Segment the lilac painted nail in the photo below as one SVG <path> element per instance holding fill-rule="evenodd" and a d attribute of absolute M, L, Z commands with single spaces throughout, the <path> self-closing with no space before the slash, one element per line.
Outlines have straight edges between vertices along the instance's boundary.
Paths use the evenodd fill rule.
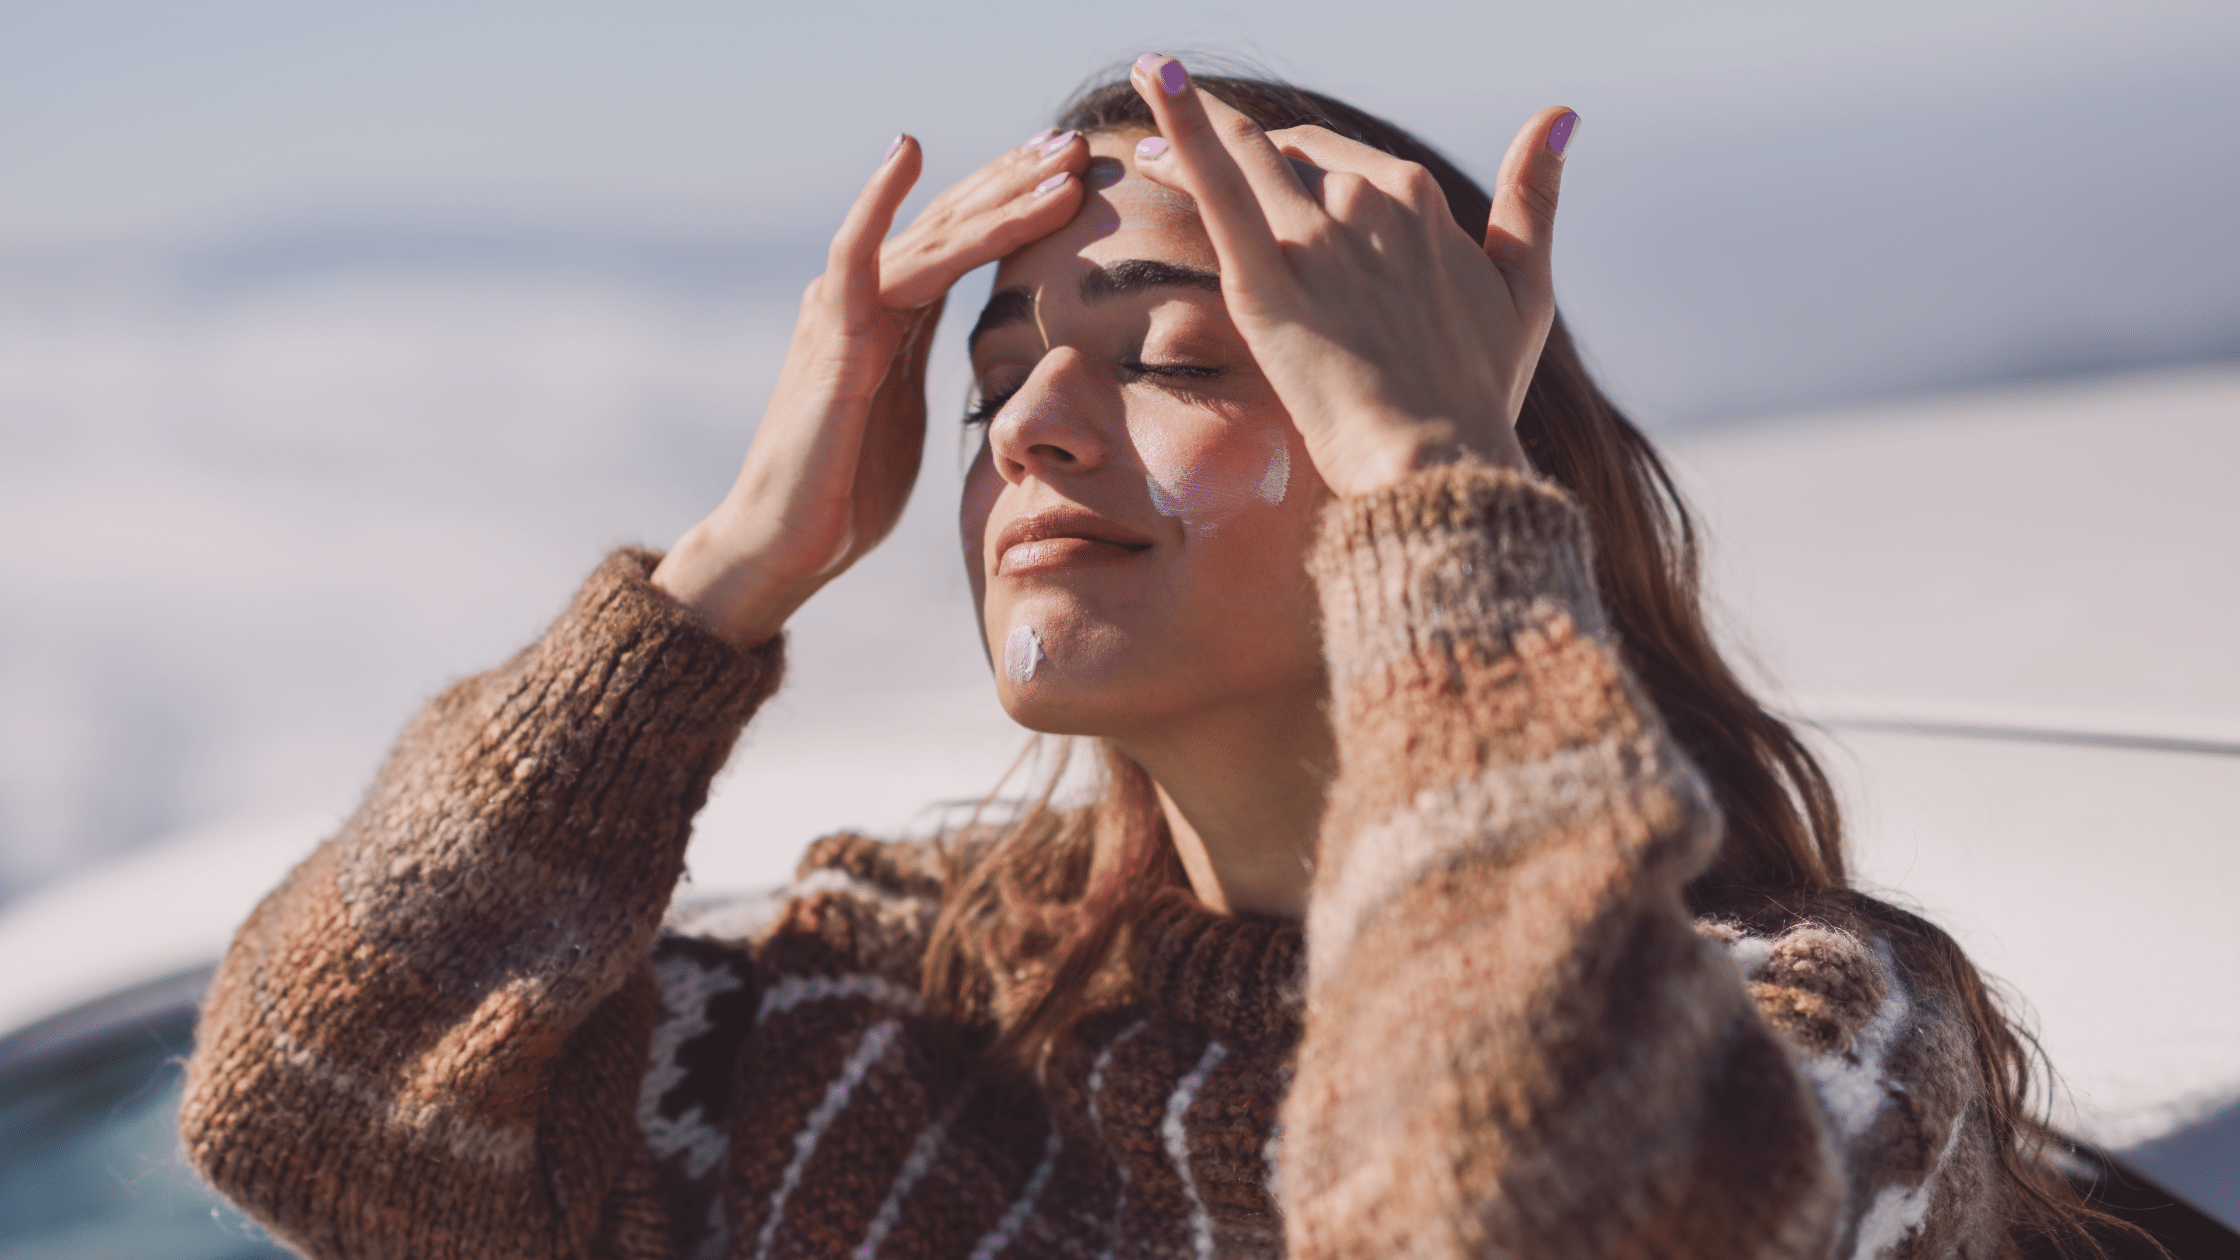
<path fill-rule="evenodd" d="M 1168 141 L 1159 136 L 1151 136 L 1140 140 L 1135 150 L 1135 155 L 1138 161 L 1154 161 L 1165 155 L 1170 147 Z"/>
<path fill-rule="evenodd" d="M 898 153 L 904 143 L 904 135 L 898 133 L 891 142 L 881 162 L 889 161 Z"/>
<path fill-rule="evenodd" d="M 1046 140 L 1039 148 L 1040 155 L 1047 157 L 1063 150 L 1072 143 L 1077 136 L 1078 132 L 1069 130 Z"/>
<path fill-rule="evenodd" d="M 1158 54 L 1146 53 L 1139 57 L 1135 67 L 1142 70 L 1148 75 L 1156 75 L 1159 68 L 1158 64 L 1160 59 Z"/>
<path fill-rule="evenodd" d="M 1187 72 L 1179 60 L 1170 60 L 1160 69 L 1160 78 L 1168 95 L 1179 95 L 1186 91 L 1190 86 Z"/>
<path fill-rule="evenodd" d="M 1574 134 L 1580 117 L 1573 111 L 1564 115 L 1551 126 L 1548 136 L 1548 146 L 1551 151 L 1560 155 L 1564 154 Z"/>
<path fill-rule="evenodd" d="M 1044 129 L 1029 138 L 1019 146 L 1023 149 L 1030 149 L 1039 148 L 1043 143 L 1056 134 L 1057 129 L 1053 127 Z"/>
<path fill-rule="evenodd" d="M 1061 188 L 1070 178 L 1070 172 L 1059 172 L 1042 181 L 1033 191 L 1038 195 L 1046 194 Z"/>

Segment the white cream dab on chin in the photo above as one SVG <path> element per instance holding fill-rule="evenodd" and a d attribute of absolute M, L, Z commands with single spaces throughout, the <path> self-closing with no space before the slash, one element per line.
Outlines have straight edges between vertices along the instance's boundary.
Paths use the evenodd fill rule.
<path fill-rule="evenodd" d="M 1034 677 L 1038 664 L 1045 656 L 1040 639 L 1030 627 L 1022 625 L 1014 628 L 1007 637 L 1004 658 L 1005 677 L 1015 685 L 1025 684 Z"/>

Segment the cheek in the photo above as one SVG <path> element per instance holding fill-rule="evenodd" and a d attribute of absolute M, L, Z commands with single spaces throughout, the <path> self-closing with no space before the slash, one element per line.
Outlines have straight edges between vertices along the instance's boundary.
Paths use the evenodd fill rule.
<path fill-rule="evenodd" d="M 1229 500 L 1250 496 L 1250 505 L 1181 518 L 1190 537 L 1184 547 L 1183 618 L 1197 658 L 1219 662 L 1219 669 L 1244 686 L 1291 686 L 1307 672 L 1320 677 L 1322 662 L 1319 631 L 1320 603 L 1306 564 L 1329 493 L 1303 449 L 1291 444 L 1294 437 L 1287 423 L 1275 428 L 1285 454 L 1272 457 L 1265 430 L 1230 435 L 1214 465 L 1229 482 Z M 1254 474 L 1271 474 L 1278 466 L 1288 470 L 1288 487 L 1270 503 L 1254 485 Z"/>
<path fill-rule="evenodd" d="M 962 557 L 976 605 L 984 610 L 986 590 L 984 562 L 987 526 L 1005 484 L 994 468 L 984 439 L 966 473 L 960 505 L 959 520 Z"/>
<path fill-rule="evenodd" d="M 1263 417 L 1230 418 L 1200 413 L 1169 423 L 1130 423 L 1130 437 L 1143 468 L 1152 505 L 1160 514 L 1181 519 L 1185 525 L 1209 532 L 1243 511 L 1279 506 L 1289 496 L 1293 482 L 1294 454 L 1289 425 Z"/>

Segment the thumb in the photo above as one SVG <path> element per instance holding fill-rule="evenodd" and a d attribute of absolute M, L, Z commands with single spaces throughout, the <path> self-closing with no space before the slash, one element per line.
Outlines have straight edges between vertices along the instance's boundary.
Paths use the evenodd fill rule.
<path fill-rule="evenodd" d="M 1577 130 L 1579 115 L 1566 107 L 1550 107 L 1537 112 L 1515 135 L 1500 168 L 1483 250 L 1509 282 L 1512 289 L 1553 291 L 1549 277 L 1554 225 L 1564 164 Z"/>

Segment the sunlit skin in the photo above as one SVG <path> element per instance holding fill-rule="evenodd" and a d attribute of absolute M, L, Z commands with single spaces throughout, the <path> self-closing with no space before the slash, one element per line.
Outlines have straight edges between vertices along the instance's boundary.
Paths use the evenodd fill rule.
<path fill-rule="evenodd" d="M 940 195 L 912 225 L 888 239 L 894 214 L 922 165 L 915 141 L 898 140 L 834 238 L 827 271 L 808 291 L 784 371 L 731 494 L 666 555 L 652 579 L 721 635 L 748 649 L 774 637 L 794 610 L 893 529 L 915 475 L 925 433 L 924 372 L 928 334 L 948 287 L 976 265 L 1001 259 L 993 299 L 974 336 L 973 365 L 991 414 L 961 505 L 965 558 L 993 655 L 1020 625 L 1038 635 L 1044 655 L 1029 680 L 997 679 L 1004 707 L 1029 728 L 1107 738 L 1152 775 L 1195 894 L 1214 910 L 1301 916 L 1332 748 L 1314 594 L 1304 563 L 1321 507 L 1334 495 L 1367 494 L 1420 468 L 1464 458 L 1521 467 L 1513 424 L 1554 312 L 1547 260 L 1562 157 L 1548 136 L 1569 111 L 1545 109 L 1522 128 L 1504 161 L 1485 242 L 1463 235 L 1422 169 L 1312 127 L 1266 134 L 1189 83 L 1177 62 L 1147 56 L 1132 76 L 1158 122 L 1158 135 L 1038 138 Z"/>
<path fill-rule="evenodd" d="M 1134 133 L 1093 137 L 1088 197 L 1069 225 L 1004 260 L 994 289 L 1030 295 L 1032 312 L 977 336 L 972 361 L 983 395 L 1004 401 L 968 474 L 961 513 L 967 565 L 987 638 L 997 653 L 1014 626 L 1031 626 L 1048 654 L 1029 682 L 996 681 L 1006 711 L 1033 730 L 1109 737 L 1161 787 L 1177 846 L 1195 884 L 1219 888 L 1223 908 L 1279 913 L 1302 901 L 1330 746 L 1315 597 L 1303 560 L 1327 492 L 1283 406 L 1228 315 L 1219 292 L 1164 282 L 1085 302 L 1083 278 L 1137 260 L 1218 276 L 1219 263 L 1190 201 L 1133 171 Z M 1280 503 L 1245 505 L 1207 523 L 1159 513 L 1146 480 L 1144 449 L 1160 445 L 1194 464 L 1234 465 L 1241 475 L 1265 464 L 1269 442 L 1283 444 L 1293 471 Z M 1001 547 L 1007 527 L 1053 517 L 1068 541 Z"/>

